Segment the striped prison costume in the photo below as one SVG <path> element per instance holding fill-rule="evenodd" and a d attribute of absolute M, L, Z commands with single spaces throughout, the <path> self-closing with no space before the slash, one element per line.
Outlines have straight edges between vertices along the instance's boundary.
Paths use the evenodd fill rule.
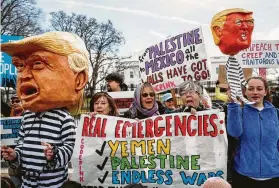
<path fill-rule="evenodd" d="M 230 87 L 231 97 L 235 102 L 238 102 L 237 97 L 237 96 L 245 103 L 251 103 L 243 96 L 242 91 L 242 85 L 246 87 L 247 82 L 246 81 L 244 78 L 244 76 L 242 68 L 234 56 L 229 56 L 229 58 L 226 64 L 227 80 L 228 83 Z"/>
<path fill-rule="evenodd" d="M 17 157 L 17 161 L 22 168 L 23 183 L 21 187 L 36 187 L 41 188 L 45 187 L 52 188 L 58 188 L 68 179 L 68 163 L 70 160 L 73 152 L 75 141 L 75 127 L 73 118 L 66 109 L 53 109 L 48 111 L 39 113 L 35 113 L 28 111 L 25 112 L 23 116 L 22 125 L 19 132 L 19 142 L 15 149 Z M 44 149 L 46 146 L 41 145 L 42 141 L 56 146 L 58 150 L 56 157 L 57 161 L 56 166 L 51 169 L 46 169 L 45 167 L 47 163 L 44 153 Z"/>

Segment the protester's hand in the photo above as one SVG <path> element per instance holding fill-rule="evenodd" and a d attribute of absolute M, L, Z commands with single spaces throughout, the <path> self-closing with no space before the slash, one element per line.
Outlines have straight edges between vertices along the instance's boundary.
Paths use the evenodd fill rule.
<path fill-rule="evenodd" d="M 197 111 L 195 108 L 191 108 L 191 112 L 189 112 L 193 115 L 196 115 Z"/>
<path fill-rule="evenodd" d="M 97 112 L 86 112 L 85 114 L 90 116 L 93 117 L 97 115 L 99 113 Z"/>
<path fill-rule="evenodd" d="M 45 142 L 42 142 L 42 145 L 47 147 L 44 149 L 44 153 L 48 161 L 52 160 L 54 156 L 53 149 L 53 147 L 49 144 Z"/>
<path fill-rule="evenodd" d="M 4 159 L 7 160 L 11 161 L 15 159 L 16 159 L 16 154 L 14 150 L 14 149 L 11 148 L 7 146 L 2 146 L 1 148 L 1 152 Z"/>
<path fill-rule="evenodd" d="M 211 108 L 209 104 L 207 99 L 206 98 L 202 98 L 202 103 L 204 107 L 208 109 L 209 108 Z"/>
<path fill-rule="evenodd" d="M 227 93 L 228 98 L 228 102 L 232 103 L 236 102 L 232 99 L 230 90 L 227 90 L 226 95 Z"/>
<path fill-rule="evenodd" d="M 216 82 L 216 86 L 218 87 L 220 83 L 218 79 Z"/>
<path fill-rule="evenodd" d="M 91 115 L 91 117 L 93 117 L 97 115 L 99 113 L 97 112 L 93 112 L 89 115 Z"/>

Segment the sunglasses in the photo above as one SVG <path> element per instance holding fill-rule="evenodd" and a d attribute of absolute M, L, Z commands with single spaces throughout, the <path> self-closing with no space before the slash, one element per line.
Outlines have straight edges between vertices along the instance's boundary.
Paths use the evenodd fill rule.
<path fill-rule="evenodd" d="M 15 104 L 20 103 L 22 102 L 19 100 L 13 100 L 12 99 L 11 104 Z"/>
<path fill-rule="evenodd" d="M 149 96 L 148 95 L 151 97 L 154 97 L 155 95 L 155 93 L 142 93 L 142 95 L 141 96 L 145 98 Z"/>

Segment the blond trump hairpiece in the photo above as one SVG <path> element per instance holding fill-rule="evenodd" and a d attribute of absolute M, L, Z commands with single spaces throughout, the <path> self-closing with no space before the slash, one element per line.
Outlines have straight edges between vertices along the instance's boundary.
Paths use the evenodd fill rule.
<path fill-rule="evenodd" d="M 220 12 L 214 15 L 214 17 L 212 19 L 210 29 L 211 27 L 211 30 L 215 44 L 218 45 L 220 41 L 219 37 L 216 34 L 213 28 L 217 26 L 221 28 L 223 28 L 224 25 L 226 20 L 226 16 L 233 13 L 238 13 L 251 14 L 254 12 L 250 11 L 240 8 L 234 8 L 232 9 L 227 9 Z"/>

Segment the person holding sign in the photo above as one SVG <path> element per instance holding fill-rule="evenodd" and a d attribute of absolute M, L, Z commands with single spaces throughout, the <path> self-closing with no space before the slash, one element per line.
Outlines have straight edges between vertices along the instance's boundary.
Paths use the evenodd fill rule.
<path fill-rule="evenodd" d="M 207 94 L 205 96 L 207 97 L 204 97 L 204 88 L 203 88 L 199 85 L 196 83 L 192 81 L 184 81 L 179 87 L 179 93 L 184 105 L 176 112 L 190 112 L 194 114 L 197 112 L 195 111 L 201 111 L 212 108 L 211 107 L 211 101 L 209 101 L 210 99 Z"/>
<path fill-rule="evenodd" d="M 17 84 L 17 94 L 22 101 L 23 107 L 26 111 L 23 115 L 22 124 L 19 133 L 19 142 L 15 149 L 10 148 L 6 146 L 1 147 L 4 159 L 9 161 L 12 166 L 20 166 L 23 179 L 22 187 L 46 187 L 55 188 L 60 187 L 68 178 L 68 164 L 71 159 L 75 143 L 75 127 L 74 120 L 69 111 L 73 113 L 78 113 L 82 104 L 83 90 L 88 80 L 88 73 L 89 55 L 84 43 L 77 35 L 65 32 L 49 32 L 44 34 L 25 38 L 18 41 L 5 43 L 1 45 L 1 50 L 12 56 L 12 62 L 16 67 L 18 71 Z"/>
<path fill-rule="evenodd" d="M 11 97 L 11 112 L 10 117 L 19 116 L 21 116 L 22 115 L 24 110 L 22 104 L 22 103 L 17 95 L 15 95 Z"/>
<path fill-rule="evenodd" d="M 173 98 L 171 93 L 167 93 L 163 95 L 162 100 L 164 104 L 166 111 L 165 109 L 165 114 L 174 113 L 175 113 L 176 109 L 174 105 L 174 103 Z"/>
<path fill-rule="evenodd" d="M 13 117 L 22 116 L 22 115 L 24 111 L 22 104 L 22 103 L 17 95 L 16 94 L 11 97 L 10 107 L 11 107 L 10 117 Z M 15 185 L 16 187 L 20 187 L 22 183 L 21 173 L 21 169 L 19 168 L 13 168 L 9 167 L 8 169 L 8 173 L 11 179 Z M 8 146 L 14 149 L 15 147 L 15 145 Z"/>
<path fill-rule="evenodd" d="M 230 99 L 231 101 L 228 105 L 228 115 L 227 119 L 228 127 L 228 132 L 230 135 L 239 139 L 240 145 L 236 150 L 234 158 L 234 163 L 233 186 L 238 188 L 255 187 L 260 187 L 277 188 L 279 184 L 279 126 L 279 115 L 278 110 L 271 103 L 270 95 L 267 81 L 260 77 L 252 77 L 247 80 L 248 85 L 246 92 L 247 99 L 255 103 L 253 104 L 244 104 L 243 109 L 239 104 L 234 102 L 234 100 Z"/>
<path fill-rule="evenodd" d="M 251 37 L 254 27 L 254 20 L 252 16 L 252 12 L 244 9 L 237 8 L 233 9 L 228 9 L 220 12 L 216 14 L 213 18 L 211 22 L 211 29 L 215 44 L 220 48 L 221 52 L 230 56 L 226 64 L 227 80 L 231 90 L 231 96 L 234 101 L 237 102 L 237 96 L 245 103 L 250 103 L 242 94 L 242 86 L 246 86 L 246 82 L 244 76 L 242 68 L 239 63 L 234 56 L 241 51 L 249 47 L 251 43 Z"/>
<path fill-rule="evenodd" d="M 95 94 L 94 94 L 91 101 L 90 107 L 90 111 L 93 112 L 94 116 L 96 114 L 98 114 L 113 116 L 119 116 L 119 113 L 115 103 L 112 97 L 105 92 L 99 92 Z"/>
<path fill-rule="evenodd" d="M 135 119 L 135 118 L 140 119 L 144 119 L 150 117 L 159 115 L 164 113 L 165 109 L 160 102 L 156 101 L 156 95 L 154 90 L 151 84 L 147 82 L 144 83 L 139 85 L 138 85 L 134 93 L 134 100 L 130 109 L 124 113 L 124 117 L 126 118 Z"/>

